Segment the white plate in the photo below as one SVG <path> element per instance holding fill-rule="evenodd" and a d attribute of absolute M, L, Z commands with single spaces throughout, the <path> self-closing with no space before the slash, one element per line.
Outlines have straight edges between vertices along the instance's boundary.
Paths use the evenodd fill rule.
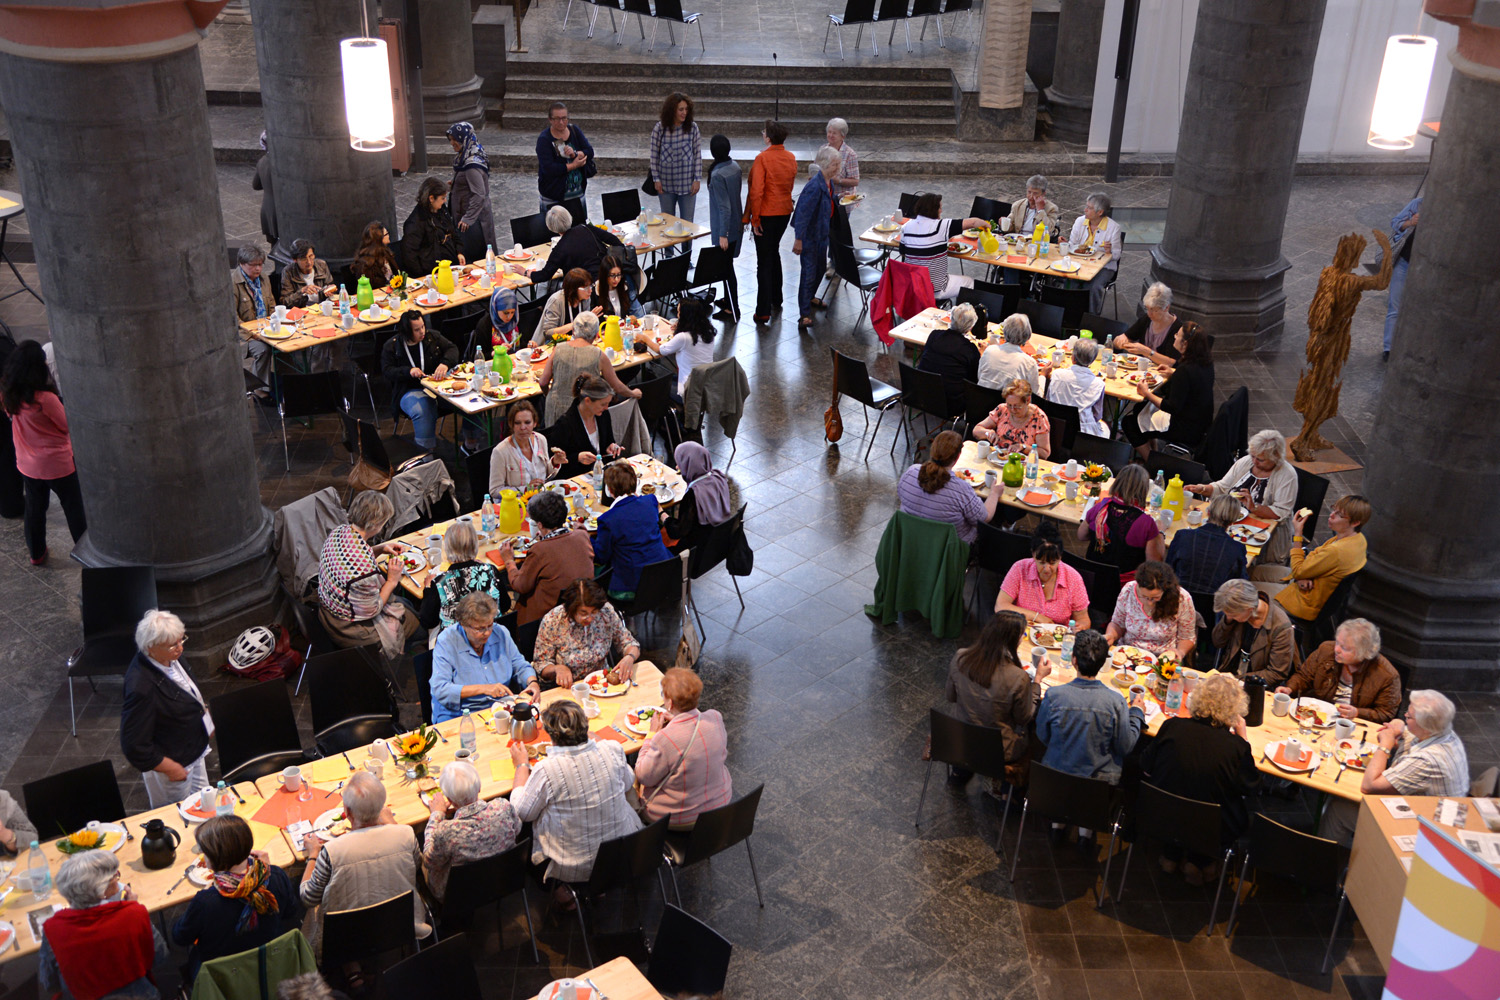
<path fill-rule="evenodd" d="M 1327 729 L 1332 727 L 1334 721 L 1340 718 L 1334 705 L 1323 700 L 1304 696 L 1299 700 L 1294 697 L 1292 711 L 1288 714 L 1291 720 L 1309 728 L 1318 728 Z M 1314 721 L 1300 722 L 1296 716 L 1297 709 L 1313 708 L 1320 712 L 1327 721 L 1320 725 Z"/>
<path fill-rule="evenodd" d="M 14 925 L 7 921 L 0 921 L 0 954 L 2 954 L 10 948 L 14 943 L 16 939 L 16 931 Z"/>
<path fill-rule="evenodd" d="M 638 735 L 645 736 L 650 732 L 651 717 L 649 716 L 636 722 L 632 722 L 632 718 L 638 713 L 644 710 L 655 712 L 663 711 L 662 707 L 642 704 L 632 708 L 620 716 L 621 723 L 630 731 Z"/>
<path fill-rule="evenodd" d="M 1237 524 L 1230 526 L 1227 530 L 1231 538 L 1244 544 L 1264 545 L 1268 540 L 1271 533 L 1271 528 L 1257 529 L 1247 525 Z"/>
<path fill-rule="evenodd" d="M 1038 508 L 1046 507 L 1064 498 L 1057 492 L 1036 487 L 1024 488 L 1016 494 L 1018 501 L 1025 505 Z M 1045 494 L 1049 498 L 1043 502 L 1033 502 L 1027 498 L 1033 494 Z"/>
<path fill-rule="evenodd" d="M 452 383 L 446 384 L 439 390 L 447 396 L 455 397 L 462 396 L 478 391 L 472 380 L 469 380 L 466 386 L 462 389 L 454 388 Z"/>
<path fill-rule="evenodd" d="M 1291 773 L 1308 773 L 1317 769 L 1321 762 L 1321 758 L 1317 750 L 1304 743 L 1303 748 L 1308 755 L 1302 765 L 1291 765 L 1277 758 L 1278 753 L 1285 740 L 1278 740 L 1265 744 L 1263 750 L 1265 757 L 1278 769 Z"/>
<path fill-rule="evenodd" d="M 283 325 L 273 331 L 271 330 L 264 331 L 261 335 L 264 339 L 271 340 L 286 340 L 297 334 L 295 327 Z"/>
<path fill-rule="evenodd" d="M 866 195 L 860 194 L 847 194 L 840 197 L 840 204 L 846 206 L 854 204 L 864 199 Z"/>
<path fill-rule="evenodd" d="M 606 679 L 608 671 L 602 670 L 595 670 L 581 679 L 590 685 L 590 696 L 598 698 L 611 698 L 623 695 L 630 687 L 629 683 L 609 684 Z M 594 688 L 595 682 L 602 682 L 604 687 Z"/>
<path fill-rule="evenodd" d="M 118 852 L 126 841 L 124 825 L 117 823 L 101 823 L 97 823 L 97 830 L 105 836 L 105 844 L 110 852 Z M 116 834 L 112 842 L 108 836 L 110 833 Z M 57 839 L 66 839 L 65 836 Z"/>
<path fill-rule="evenodd" d="M 1126 667 L 1133 669 L 1138 669 L 1130 665 L 1129 658 L 1122 664 L 1117 662 L 1114 657 L 1114 652 L 1122 652 L 1128 654 L 1135 654 L 1139 659 L 1140 663 L 1149 666 L 1154 666 L 1157 661 L 1156 655 L 1147 650 L 1127 645 L 1120 645 L 1111 650 L 1111 664 L 1117 668 Z"/>
<path fill-rule="evenodd" d="M 888 225 L 883 222 L 877 224 L 872 228 L 876 231 L 886 233 L 900 231 L 901 225 L 891 224 Z"/>
<path fill-rule="evenodd" d="M 1061 648 L 1061 640 L 1055 638 L 1054 629 L 1060 626 L 1032 624 L 1027 626 L 1027 634 L 1033 644 L 1053 649 Z M 1062 628 L 1066 630 L 1065 624 Z"/>
<path fill-rule="evenodd" d="M 196 864 L 191 868 L 187 870 L 187 878 L 189 882 L 200 889 L 207 888 L 213 884 L 213 872 L 208 868 L 200 864 Z M 200 855 L 198 861 L 202 861 L 204 857 Z"/>
<path fill-rule="evenodd" d="M 390 314 L 382 310 L 373 307 L 360 313 L 359 318 L 366 322 L 380 322 L 388 318 Z"/>
<path fill-rule="evenodd" d="M 450 297 L 438 292 L 438 302 L 429 301 L 428 293 L 425 292 L 415 299 L 416 303 L 424 306 L 433 307 L 447 303 Z"/>
<path fill-rule="evenodd" d="M 213 818 L 214 814 L 202 815 L 191 812 L 190 808 L 198 803 L 202 789 L 177 803 L 177 807 L 182 818 L 187 822 L 196 824 L 205 822 L 209 819 Z"/>
<path fill-rule="evenodd" d="M 950 242 L 947 248 L 949 253 L 962 256 L 967 255 L 971 255 L 976 252 L 976 248 L 962 243 L 954 242 Z"/>
<path fill-rule="evenodd" d="M 1051 264 L 1051 269 L 1061 273 L 1073 273 L 1079 271 L 1081 266 L 1077 261 L 1065 259 L 1056 261 Z"/>
<path fill-rule="evenodd" d="M 330 829 L 344 811 L 342 805 L 330 809 L 319 815 L 313 823 L 313 833 L 325 841 L 342 835 L 343 830 L 333 834 Z"/>
<path fill-rule="evenodd" d="M 1338 741 L 1335 745 L 1334 755 L 1337 760 L 1353 769 L 1363 771 L 1366 765 L 1357 763 L 1357 759 L 1360 754 L 1368 754 L 1377 744 L 1351 739 Z"/>
<path fill-rule="evenodd" d="M 561 995 L 563 979 L 548 984 L 537 995 L 536 1000 L 557 1000 Z M 586 983 L 581 980 L 574 980 L 576 1000 L 599 1000 L 599 995 Z"/>
<path fill-rule="evenodd" d="M 515 262 L 520 262 L 530 260 L 533 256 L 531 252 L 523 251 L 517 256 L 513 251 L 508 251 L 501 255 L 503 259 Z"/>

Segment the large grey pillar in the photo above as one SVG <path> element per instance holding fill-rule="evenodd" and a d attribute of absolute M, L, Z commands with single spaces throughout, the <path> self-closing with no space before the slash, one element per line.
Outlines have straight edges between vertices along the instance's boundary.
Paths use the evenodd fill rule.
<path fill-rule="evenodd" d="M 1379 624 L 1385 654 L 1409 672 L 1409 686 L 1494 691 L 1500 684 L 1500 528 L 1491 503 L 1500 479 L 1500 436 L 1491 417 L 1495 399 L 1494 373 L 1500 366 L 1500 339 L 1494 334 L 1500 294 L 1493 261 L 1472 252 L 1473 222 L 1500 214 L 1500 44 L 1495 44 L 1488 66 L 1455 53 L 1439 138 L 1434 147 L 1405 289 L 1372 434 L 1364 484 L 1376 514 L 1365 530 L 1369 541 L 1368 563 L 1354 594 L 1353 611 Z"/>
<path fill-rule="evenodd" d="M 467 0 L 417 0 L 422 40 L 422 99 L 425 124 L 430 134 L 441 134 L 449 124 L 468 120 L 478 128 L 484 116 L 480 93 L 482 81 L 475 73 L 471 8 Z"/>
<path fill-rule="evenodd" d="M 276 195 L 278 258 L 289 259 L 289 243 L 298 238 L 311 240 L 320 256 L 337 268 L 351 261 L 365 225 L 378 219 L 396 235 L 390 153 L 358 152 L 350 146 L 344 100 L 339 42 L 362 34 L 359 2 L 350 0 L 251 0 L 252 19 L 270 164 Z M 373 32 L 377 20 L 372 6 L 368 18 Z"/>
<path fill-rule="evenodd" d="M 1045 90 L 1051 117 L 1050 137 L 1066 142 L 1086 143 L 1088 139 L 1105 4 L 1104 0 L 1061 0 L 1052 83 Z"/>
<path fill-rule="evenodd" d="M 200 666 L 223 661 L 224 649 L 242 629 L 274 618 L 278 579 L 272 561 L 271 515 L 261 506 L 235 326 L 218 189 L 196 34 L 135 44 L 123 52 L 68 37 L 70 22 L 44 40 L 69 47 L 52 55 L 41 45 L 0 39 L 0 90 L 26 206 L 89 524 L 74 554 L 87 566 L 146 564 L 156 567 L 160 605 L 182 616 L 193 639 L 187 654 Z M 121 22 L 103 13 L 105 38 Z"/>
<path fill-rule="evenodd" d="M 1325 0 L 1202 0 L 1199 6 L 1183 106 L 1164 241 L 1154 248 L 1150 280 L 1164 282 L 1174 291 L 1174 311 L 1212 332 L 1220 349 L 1246 349 L 1275 340 L 1282 330 L 1285 304 L 1282 275 L 1291 266 L 1280 251 L 1295 162 L 1325 7 Z"/>

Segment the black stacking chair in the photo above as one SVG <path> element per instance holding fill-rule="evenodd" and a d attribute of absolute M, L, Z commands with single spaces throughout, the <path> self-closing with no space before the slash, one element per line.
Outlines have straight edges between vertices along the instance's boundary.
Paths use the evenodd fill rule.
<path fill-rule="evenodd" d="M 709 285 L 722 284 L 725 297 L 729 298 L 731 305 L 731 313 L 735 320 L 739 320 L 739 309 L 737 298 L 731 294 L 729 282 L 734 276 L 734 262 L 727 251 L 715 246 L 705 246 L 698 254 L 696 266 L 693 271 L 690 287 L 695 288 Z"/>
<path fill-rule="evenodd" d="M 1066 289 L 1043 285 L 1041 292 L 1041 303 L 1062 307 L 1063 313 L 1062 330 L 1076 330 L 1080 328 L 1082 316 L 1087 313 L 1089 305 L 1089 289 Z"/>
<path fill-rule="evenodd" d="M 655 873 L 664 898 L 665 886 L 660 870 L 664 861 L 663 851 L 669 819 L 663 818 L 632 833 L 603 842 L 598 849 L 589 879 L 581 883 L 564 883 L 575 902 L 589 968 L 594 966 L 588 927 L 585 917 L 585 902 L 616 888 L 630 885 L 633 892 L 637 882 L 646 875 Z"/>
<path fill-rule="evenodd" d="M 565 200 L 562 204 L 570 213 L 571 224 L 575 226 L 587 223 L 587 211 L 584 200 L 580 197 Z M 549 233 L 544 239 L 550 240 L 553 234 Z M 610 6 L 614 6 L 611 2 Z"/>
<path fill-rule="evenodd" d="M 146 612 L 158 606 L 154 566 L 115 566 L 111 567 L 84 567 L 81 572 L 81 615 L 83 642 L 66 660 L 70 710 L 70 734 L 77 737 L 73 680 L 81 677 L 87 679 L 92 689 L 97 690 L 94 678 L 102 676 L 123 676 L 137 652 L 133 632 Z"/>
<path fill-rule="evenodd" d="M 971 205 L 969 216 L 994 221 L 1010 216 L 1010 204 L 1001 200 L 976 195 Z M 923 5 L 922 0 L 916 0 L 916 4 L 911 14 L 912 18 L 923 16 L 930 16 L 921 12 Z"/>
<path fill-rule="evenodd" d="M 1337 895 L 1339 900 L 1321 970 L 1326 975 L 1329 969 L 1333 946 L 1347 902 L 1344 882 L 1347 872 L 1344 853 L 1336 842 L 1292 829 L 1258 812 L 1252 815 L 1248 841 L 1226 928 L 1226 937 L 1232 934 L 1243 889 L 1253 868 L 1257 884 L 1262 873 L 1277 876 L 1293 881 L 1303 892 L 1324 892 Z"/>
<path fill-rule="evenodd" d="M 855 320 L 854 327 L 858 327 L 863 320 L 867 312 L 871 296 L 879 284 L 881 273 L 878 268 L 860 263 L 852 246 L 845 243 L 840 239 L 833 239 L 830 244 L 830 252 L 835 274 L 838 278 L 858 290 L 862 301 L 861 311 Z"/>
<path fill-rule="evenodd" d="M 1165 452 L 1155 451 L 1148 455 L 1145 464 L 1147 470 L 1154 479 L 1157 471 L 1163 471 L 1168 482 L 1174 476 L 1180 476 L 1184 485 L 1211 483 L 1213 479 L 1206 468 L 1200 463 Z"/>
<path fill-rule="evenodd" d="M 1298 488 L 1293 513 L 1304 508 L 1311 510 L 1304 529 L 1304 540 L 1311 544 L 1319 525 L 1322 509 L 1330 484 L 1327 478 L 1307 471 L 1294 465 L 1297 474 Z"/>
<path fill-rule="evenodd" d="M 302 765 L 307 759 L 301 744 L 291 703 L 282 681 L 273 679 L 211 698 L 207 706 L 215 727 L 214 740 L 218 748 L 220 770 L 224 780 L 231 784 L 275 773 L 290 765 Z"/>
<path fill-rule="evenodd" d="M 1048 416 L 1051 453 L 1049 457 L 1052 462 L 1065 461 L 1071 454 L 1071 450 L 1080 432 L 1081 420 L 1077 407 L 1068 404 L 1056 402 L 1034 395 L 1032 401 Z"/>
<path fill-rule="evenodd" d="M 701 813 L 691 831 L 684 833 L 668 833 L 664 846 L 665 858 L 678 905 L 682 902 L 675 871 L 706 860 L 740 843 L 745 845 L 760 906 L 764 905 L 749 839 L 753 833 L 755 819 L 764 784 L 757 786 L 739 798 L 717 809 Z"/>
<path fill-rule="evenodd" d="M 985 419 L 999 406 L 1004 403 L 1004 391 L 965 381 L 964 385 L 965 397 L 965 420 L 970 430 Z"/>
<path fill-rule="evenodd" d="M 644 566 L 633 600 L 615 602 L 617 613 L 627 621 L 649 612 L 657 614 L 680 607 L 683 594 L 683 567 L 680 557 L 673 556 L 664 560 Z"/>
<path fill-rule="evenodd" d="M 1117 473 L 1132 461 L 1133 452 L 1128 442 L 1104 438 L 1080 432 L 1075 437 L 1069 456 L 1081 464 L 1094 463 L 1103 465 Z"/>
<path fill-rule="evenodd" d="M 340 373 L 336 371 L 305 373 L 286 372 L 278 376 L 279 390 L 278 412 L 283 440 L 285 466 L 289 470 L 289 449 L 286 431 L 287 419 L 302 419 L 324 414 L 335 415 L 348 411 L 349 405 L 343 394 Z"/>
<path fill-rule="evenodd" d="M 1214 480 L 1226 474 L 1235 461 L 1248 451 L 1249 389 L 1241 385 L 1220 405 L 1203 440 L 1192 456 L 1208 470 Z M 1167 445 L 1169 451 L 1186 453 L 1179 445 Z"/>
<path fill-rule="evenodd" d="M 1134 848 L 1138 842 L 1151 839 L 1178 844 L 1188 851 L 1220 860 L 1221 867 L 1207 932 L 1212 936 L 1225 879 L 1235 851 L 1234 845 L 1223 846 L 1221 831 L 1221 805 L 1180 796 L 1163 790 L 1146 781 L 1141 781 L 1134 804 L 1127 809 L 1123 835 L 1130 840 L 1115 901 L 1122 899 Z"/>
<path fill-rule="evenodd" d="M 430 725 L 432 721 L 432 713 L 430 685 L 433 663 L 433 655 L 431 651 L 423 651 L 412 654 L 413 667 L 418 689 L 420 710 L 423 722 Z"/>
<path fill-rule="evenodd" d="M 894 33 L 899 22 L 907 22 L 906 42 L 908 52 L 912 51 L 907 17 L 910 0 L 879 0 L 877 18 L 878 23 L 883 26 L 888 23 L 892 26 L 888 39 L 888 46 L 893 46 Z"/>
<path fill-rule="evenodd" d="M 879 414 L 874 432 L 870 434 L 865 455 L 866 462 L 886 411 L 901 403 L 901 390 L 870 377 L 865 363 L 847 356 L 831 347 L 836 385 L 841 397 L 846 396 L 862 403 L 865 426 L 868 433 L 868 409 L 876 409 Z M 892 455 L 899 432 L 893 432 Z"/>
<path fill-rule="evenodd" d="M 23 784 L 22 795 L 26 815 L 36 829 L 42 842 L 81 830 L 88 822 L 96 820 L 110 822 L 127 816 L 112 762 L 102 760 L 54 774 Z M 28 846 L 17 842 L 18 854 L 24 852 Z"/>
<path fill-rule="evenodd" d="M 976 576 L 974 595 L 976 614 L 979 614 L 979 582 L 984 571 L 995 573 L 997 590 L 1012 565 L 1016 562 L 1030 557 L 1031 537 L 986 523 L 977 525 L 978 533 L 974 547 Z"/>
<path fill-rule="evenodd" d="M 746 505 L 742 505 L 731 518 L 721 524 L 705 528 L 688 551 L 686 597 L 688 604 L 697 620 L 700 636 L 707 635 L 692 595 L 692 581 L 701 578 L 726 560 L 743 531 L 743 521 Z M 744 602 L 735 576 L 731 573 L 729 577 L 743 611 Z"/>
<path fill-rule="evenodd" d="M 1092 622 L 1107 623 L 1113 613 L 1121 588 L 1119 568 L 1111 564 L 1094 561 L 1082 556 L 1077 556 L 1065 549 L 1062 553 L 1063 562 L 1078 570 L 1084 581 L 1090 600 L 1090 617 Z"/>
<path fill-rule="evenodd" d="M 916 369 L 902 362 L 898 362 L 901 384 L 901 401 L 904 415 L 909 422 L 911 411 L 938 418 L 940 425 L 952 421 L 956 415 L 951 412 L 941 376 Z M 922 446 L 919 441 L 918 448 L 919 453 Z M 908 425 L 908 436 L 910 440 L 910 429 Z"/>
<path fill-rule="evenodd" d="M 623 34 L 625 26 L 628 22 L 628 16 L 632 13 L 636 14 L 641 40 L 645 39 L 643 23 L 645 18 L 653 18 L 654 16 L 649 0 L 623 0 L 622 8 L 624 12 L 616 34 L 616 45 L 623 44 Z M 609 215 L 607 207 L 605 213 L 607 218 L 614 222 L 622 221 L 623 216 L 619 219 Z M 635 211 L 628 217 L 633 218 L 640 213 L 638 197 Z M 633 188 L 630 192 L 621 193 L 635 193 Z"/>
<path fill-rule="evenodd" d="M 639 189 L 634 188 L 601 194 L 601 206 L 604 217 L 612 223 L 619 223 L 636 219 L 641 214 L 641 205 Z M 626 0 L 626 12 L 634 12 L 630 6 L 634 3 L 645 4 L 647 8 L 645 12 L 646 16 L 650 16 L 648 0 Z"/>
<path fill-rule="evenodd" d="M 385 996 L 406 998 L 424 996 L 442 997 L 446 1000 L 482 1000 L 481 988 L 466 935 L 458 932 L 391 966 L 380 977 Z"/>
<path fill-rule="evenodd" d="M 733 949 L 729 941 L 706 924 L 673 905 L 666 903 L 651 950 L 647 978 L 656 991 L 665 996 L 713 996 L 722 994 Z"/>
<path fill-rule="evenodd" d="M 444 896 L 441 902 L 439 928 L 446 934 L 450 928 L 464 922 L 478 910 L 490 905 L 497 905 L 507 897 L 520 892 L 534 959 L 540 961 L 531 915 L 527 887 L 530 860 L 531 839 L 525 838 L 508 850 L 489 858 L 451 867 Z M 411 997 L 419 994 L 403 994 Z"/>
<path fill-rule="evenodd" d="M 470 493 L 467 511 L 477 511 L 483 502 L 483 497 L 489 493 L 489 480 L 490 464 L 494 446 L 465 455 L 464 462 Z"/>
<path fill-rule="evenodd" d="M 316 654 L 328 653 L 340 648 L 332 640 L 318 615 L 316 607 L 312 607 L 295 596 L 283 585 L 282 590 L 293 613 L 294 620 L 298 633 L 308 642 L 303 654 L 303 662 L 293 694 L 299 694 L 301 685 L 306 673 L 308 661 Z"/>
<path fill-rule="evenodd" d="M 533 214 L 512 219 L 510 224 L 513 243 L 520 243 L 524 249 L 547 243 L 553 234 L 546 228 L 544 213 Z"/>
<path fill-rule="evenodd" d="M 1124 334 L 1128 328 L 1127 324 L 1116 320 L 1107 318 L 1096 314 L 1085 312 L 1080 319 L 1080 328 L 1089 330 L 1094 334 L 1094 338 L 1101 346 L 1108 347 L 1112 344 L 1114 338 Z"/>
<path fill-rule="evenodd" d="M 684 13 L 681 0 L 655 0 L 655 18 L 656 24 L 653 29 L 653 35 L 648 48 L 653 49 L 660 23 L 664 21 L 668 23 L 669 33 L 669 48 L 676 44 L 672 26 L 673 22 L 687 25 L 696 23 L 700 36 L 700 45 L 706 54 L 706 47 L 702 32 L 701 12 Z M 684 42 L 679 55 L 681 59 L 685 55 L 686 43 L 686 29 Z"/>
<path fill-rule="evenodd" d="M 1008 316 L 1017 311 L 1016 305 L 1019 300 L 1019 290 L 1013 293 L 1008 290 L 1001 292 L 990 290 L 1003 287 L 982 283 L 989 287 L 981 288 L 981 282 L 977 282 L 973 288 L 965 287 L 960 289 L 956 298 L 957 303 L 969 303 L 985 307 L 988 323 L 1001 323 Z M 984 331 L 981 336 L 987 335 L 988 331 Z"/>
<path fill-rule="evenodd" d="M 1003 733 L 1000 729 L 974 725 L 956 718 L 937 708 L 929 710 L 931 752 L 913 825 L 920 828 L 920 818 L 933 765 L 941 763 L 962 768 L 982 776 L 1005 781 L 1005 753 Z M 1001 833 L 997 840 L 996 851 L 1003 855 L 1003 833 L 1011 801 L 1011 788 L 1007 786 L 1006 806 L 1002 814 Z"/>
<path fill-rule="evenodd" d="M 1034 332 L 1050 337 L 1059 339 L 1063 337 L 1064 318 L 1065 314 L 1063 307 L 1033 300 L 1020 300 L 1017 305 L 1017 311 L 1028 316 Z"/>
<path fill-rule="evenodd" d="M 354 418 L 349 419 L 357 436 L 357 456 L 388 475 L 394 476 L 397 468 L 406 461 L 423 453 L 420 449 L 398 438 L 384 438 L 376 426 Z"/>
<path fill-rule="evenodd" d="M 392 964 L 382 960 L 392 952 L 399 950 L 404 958 L 416 950 L 413 893 L 408 891 L 383 902 L 358 909 L 328 912 L 323 915 L 322 948 L 322 969 L 339 970 L 347 963 L 358 962 L 376 971 L 382 972 Z"/>
<path fill-rule="evenodd" d="M 326 757 L 368 744 L 378 738 L 389 738 L 397 734 L 393 709 L 384 679 L 372 659 L 380 656 L 378 647 L 370 646 L 343 649 L 313 657 L 306 665 L 314 736 L 318 752 Z"/>
<path fill-rule="evenodd" d="M 857 52 L 862 36 L 864 25 L 873 25 L 875 17 L 876 0 L 847 0 L 843 14 L 828 13 L 828 26 L 825 30 L 825 41 L 822 51 L 826 52 L 829 33 L 837 29 L 841 60 L 844 59 L 841 28 L 846 25 L 859 25 L 855 43 Z M 872 54 L 878 55 L 878 43 L 872 26 Z"/>
<path fill-rule="evenodd" d="M 914 193 L 910 193 L 902 192 L 899 198 L 899 212 L 903 217 L 910 218 L 914 216 L 916 203 L 918 195 Z"/>
<path fill-rule="evenodd" d="M 1029 772 L 1029 782 L 1024 801 L 1009 880 L 1014 883 L 1027 816 L 1033 807 L 1045 819 L 1095 831 L 1110 829 L 1110 841 L 1106 854 L 1106 864 L 1101 884 L 1096 890 L 1096 908 L 1102 908 L 1103 894 L 1107 890 L 1110 868 L 1120 830 L 1121 793 L 1118 786 L 1102 779 L 1070 775 L 1032 760 Z"/>
<path fill-rule="evenodd" d="M 691 259 L 688 253 L 659 259 L 655 265 L 648 269 L 648 283 L 641 295 L 641 301 L 652 301 L 662 304 L 663 308 L 690 289 L 689 274 Z"/>
<path fill-rule="evenodd" d="M 1211 635 L 1216 617 L 1213 593 L 1189 592 L 1196 611 L 1205 624 L 1197 630 L 1197 644 L 1192 652 L 1193 664 L 1195 668 L 1205 672 L 1217 668 L 1222 650 L 1213 645 Z"/>
<path fill-rule="evenodd" d="M 1323 642 L 1333 639 L 1336 623 L 1342 621 L 1356 580 L 1364 570 L 1360 570 L 1345 577 L 1339 582 L 1316 618 L 1310 624 L 1299 618 L 1291 617 L 1295 628 L 1300 653 L 1304 659 Z"/>

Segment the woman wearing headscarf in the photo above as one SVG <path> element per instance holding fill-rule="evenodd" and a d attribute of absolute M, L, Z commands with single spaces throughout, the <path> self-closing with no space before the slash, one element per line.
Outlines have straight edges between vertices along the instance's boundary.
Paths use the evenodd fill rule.
<path fill-rule="evenodd" d="M 702 444 L 685 440 L 675 448 L 674 456 L 678 470 L 689 486 L 683 499 L 668 515 L 664 523 L 665 534 L 676 543 L 679 551 L 690 548 L 699 542 L 708 528 L 728 522 L 734 514 L 728 480 L 723 472 L 713 469 L 711 455 Z"/>
<path fill-rule="evenodd" d="M 741 250 L 744 227 L 742 198 L 743 174 L 741 167 L 730 157 L 731 145 L 729 139 L 720 133 L 710 139 L 710 151 L 713 158 L 708 177 L 711 239 L 713 245 L 727 252 L 732 260 L 737 258 Z M 733 267 L 728 276 L 729 298 L 718 301 L 721 315 L 731 318 L 735 315 L 738 292 L 737 280 Z"/>
<path fill-rule="evenodd" d="M 518 299 L 515 291 L 506 287 L 500 286 L 495 288 L 491 296 L 488 309 L 488 317 L 491 329 L 491 347 L 503 347 L 508 352 L 513 352 L 521 347 L 518 317 Z"/>
<path fill-rule="evenodd" d="M 451 208 L 468 260 L 479 260 L 485 256 L 485 248 L 495 245 L 495 232 L 489 193 L 489 165 L 483 148 L 470 122 L 458 122 L 448 128 L 446 134 L 455 153 L 451 200 Z"/>

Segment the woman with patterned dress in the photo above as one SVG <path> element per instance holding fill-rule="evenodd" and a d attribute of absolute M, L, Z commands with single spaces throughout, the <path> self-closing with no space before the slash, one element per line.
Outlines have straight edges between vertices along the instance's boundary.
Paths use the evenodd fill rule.
<path fill-rule="evenodd" d="M 1023 379 L 1015 379 L 1005 389 L 1004 403 L 993 411 L 976 426 L 973 432 L 974 439 L 994 444 L 1004 455 L 1013 452 L 1027 452 L 1032 444 L 1036 444 L 1039 458 L 1046 459 L 1050 457 L 1050 423 L 1045 413 L 1031 401 L 1032 391 L 1030 383 Z"/>
<path fill-rule="evenodd" d="M 456 611 L 459 601 L 469 593 L 484 592 L 495 600 L 502 614 L 509 610 L 510 598 L 501 570 L 491 563 L 478 561 L 478 539 L 472 526 L 461 520 L 450 525 L 443 536 L 442 549 L 449 568 L 431 580 L 423 595 L 418 617 L 422 625 L 429 630 L 434 644 L 438 633 L 456 623 Z"/>
<path fill-rule="evenodd" d="M 602 587 L 588 579 L 579 579 L 561 592 L 561 605 L 548 612 L 541 621 L 532 661 L 540 676 L 564 688 L 595 670 L 608 669 L 612 684 L 630 680 L 641 651 L 638 643 L 625 627 L 623 620 L 608 600 Z M 608 660 L 613 650 L 621 650 L 622 657 L 611 669 Z"/>
<path fill-rule="evenodd" d="M 380 534 L 394 515 L 392 503 L 384 494 L 367 490 L 356 496 L 349 509 L 350 523 L 335 528 L 324 543 L 319 562 L 319 617 L 336 644 L 348 649 L 378 642 L 387 661 L 397 660 L 419 623 L 415 614 L 394 596 L 402 576 L 401 545 L 390 541 L 372 547 L 367 540 Z M 376 555 L 391 556 L 383 573 L 376 563 Z"/>
<path fill-rule="evenodd" d="M 423 866 L 428 886 L 435 898 L 441 901 L 445 895 L 450 872 L 453 867 L 495 857 L 514 846 L 522 824 L 509 800 L 503 797 L 480 802 L 481 779 L 478 771 L 469 762 L 460 761 L 444 765 L 439 778 L 439 790 L 429 802 L 430 816 L 425 833 Z"/>

